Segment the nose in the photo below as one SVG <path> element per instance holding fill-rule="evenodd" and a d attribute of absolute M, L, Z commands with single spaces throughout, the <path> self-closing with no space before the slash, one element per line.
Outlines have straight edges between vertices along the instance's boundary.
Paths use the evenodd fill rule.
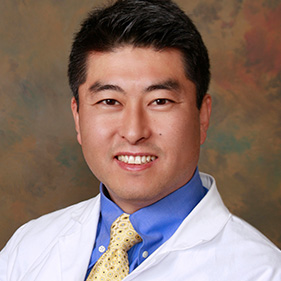
<path fill-rule="evenodd" d="M 142 106 L 128 106 L 123 112 L 121 123 L 120 131 L 120 135 L 122 138 L 127 140 L 130 144 L 135 145 L 143 142 L 150 137 L 151 133 L 150 127 L 149 124 L 149 119 L 145 110 Z"/>

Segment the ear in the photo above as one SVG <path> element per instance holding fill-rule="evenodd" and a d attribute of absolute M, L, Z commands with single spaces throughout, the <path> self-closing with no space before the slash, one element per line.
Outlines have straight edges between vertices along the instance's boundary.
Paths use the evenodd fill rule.
<path fill-rule="evenodd" d="M 200 110 L 200 144 L 202 145 L 205 141 L 207 134 L 207 132 L 209 125 L 211 113 L 211 109 L 212 103 L 211 96 L 208 94 L 206 94 L 203 99 L 202 104 Z"/>
<path fill-rule="evenodd" d="M 79 116 L 79 112 L 77 111 L 78 107 L 77 103 L 75 98 L 73 97 L 71 100 L 71 108 L 75 124 L 75 128 L 77 133 L 77 140 L 80 145 L 82 144 L 81 137 L 80 127 Z"/>

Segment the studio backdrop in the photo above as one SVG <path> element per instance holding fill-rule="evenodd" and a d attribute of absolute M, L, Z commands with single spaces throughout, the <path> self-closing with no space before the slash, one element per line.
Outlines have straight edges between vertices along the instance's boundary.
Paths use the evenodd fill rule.
<path fill-rule="evenodd" d="M 91 0 L 39 0 L 0 0 L 0 7 L 0 248 L 2 248 L 15 230 L 24 223 L 33 218 L 91 197 L 98 193 L 98 182 L 91 173 L 85 163 L 76 136 L 70 108 L 71 93 L 67 81 L 67 65 L 73 33 L 78 31 L 80 22 L 92 7 L 103 4 L 103 1 Z M 231 211 L 251 223 L 281 248 L 281 140 L 281 91 L 280 87 L 281 71 L 281 44 L 280 40 L 281 12 L 281 0 L 178 0 L 177 3 L 191 16 L 201 33 L 209 51 L 211 60 L 212 82 L 209 92 L 213 99 L 213 109 L 210 128 L 206 142 L 202 147 L 200 165 L 200 170 L 214 175 L 225 203 Z"/>

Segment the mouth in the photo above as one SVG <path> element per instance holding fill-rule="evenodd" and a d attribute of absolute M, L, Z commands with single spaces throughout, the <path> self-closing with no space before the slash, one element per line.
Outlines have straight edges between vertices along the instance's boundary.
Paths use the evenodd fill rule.
<path fill-rule="evenodd" d="M 129 164 L 139 165 L 143 165 L 154 161 L 158 158 L 157 157 L 153 155 L 135 155 L 137 156 L 129 155 L 119 155 L 115 157 L 118 161 Z"/>

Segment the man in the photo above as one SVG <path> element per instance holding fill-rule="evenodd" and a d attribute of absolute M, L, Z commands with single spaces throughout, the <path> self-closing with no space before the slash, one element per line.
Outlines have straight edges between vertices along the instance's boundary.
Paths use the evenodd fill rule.
<path fill-rule="evenodd" d="M 69 82 L 74 95 L 71 103 L 78 139 L 86 161 L 92 171 L 101 182 L 100 193 L 97 197 L 56 212 L 47 215 L 23 225 L 15 234 L 0 254 L 0 281 L 82 280 L 189 280 L 281 280 L 281 252 L 259 232 L 229 212 L 223 204 L 216 188 L 215 181 L 211 176 L 199 173 L 197 168 L 200 146 L 205 140 L 211 112 L 211 98 L 207 93 L 210 76 L 208 54 L 200 35 L 188 17 L 173 2 L 160 0 L 120 0 L 110 6 L 92 12 L 83 24 L 73 43 L 69 66 Z M 120 244 L 126 244 L 126 250 L 119 248 Z M 122 232 L 128 233 L 125 239 Z"/>

